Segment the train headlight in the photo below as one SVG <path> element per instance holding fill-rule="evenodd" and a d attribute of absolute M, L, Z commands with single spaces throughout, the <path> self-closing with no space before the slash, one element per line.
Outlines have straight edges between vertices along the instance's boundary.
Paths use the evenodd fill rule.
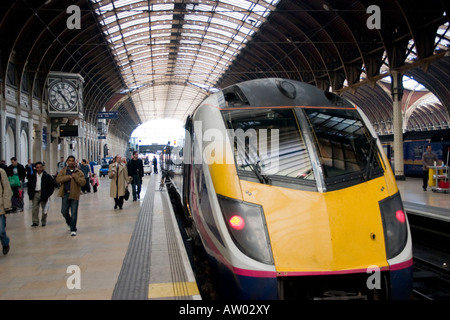
<path fill-rule="evenodd" d="M 263 211 L 261 206 L 218 195 L 219 203 L 229 232 L 235 244 L 243 253 L 260 262 L 268 264 L 273 264 L 272 254 Z"/>
<path fill-rule="evenodd" d="M 394 195 L 379 202 L 380 209 L 382 217 L 387 258 L 390 259 L 398 255 L 405 247 L 407 240 L 407 229 L 406 216 L 404 212 L 402 201 L 399 193 Z"/>

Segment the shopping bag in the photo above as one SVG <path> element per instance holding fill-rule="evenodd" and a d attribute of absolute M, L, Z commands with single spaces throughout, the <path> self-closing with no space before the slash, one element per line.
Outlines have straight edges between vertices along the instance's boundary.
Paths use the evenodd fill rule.
<path fill-rule="evenodd" d="M 44 214 L 47 214 L 49 209 L 50 204 L 50 200 L 49 198 L 44 206 L 43 211 Z"/>
<path fill-rule="evenodd" d="M 12 175 L 14 176 L 9 176 L 8 179 L 11 187 L 20 187 L 21 185 L 19 178 L 17 175 Z"/>

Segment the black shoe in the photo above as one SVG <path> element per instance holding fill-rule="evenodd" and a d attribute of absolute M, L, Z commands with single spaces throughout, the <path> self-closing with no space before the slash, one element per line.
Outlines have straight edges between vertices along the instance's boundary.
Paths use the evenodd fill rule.
<path fill-rule="evenodd" d="M 116 206 L 115 204 L 114 209 L 117 209 L 117 205 Z"/>
<path fill-rule="evenodd" d="M 8 244 L 7 246 L 3 246 L 3 253 L 4 255 L 8 254 L 9 250 L 10 250 L 10 246 Z"/>
<path fill-rule="evenodd" d="M 36 223 L 34 223 L 30 226 L 33 227 L 37 227 L 39 225 Z"/>
<path fill-rule="evenodd" d="M 46 223 L 42 223 L 42 227 L 45 227 L 46 225 Z"/>
<path fill-rule="evenodd" d="M 423 187 L 423 191 L 427 191 L 427 188 L 425 187 Z"/>

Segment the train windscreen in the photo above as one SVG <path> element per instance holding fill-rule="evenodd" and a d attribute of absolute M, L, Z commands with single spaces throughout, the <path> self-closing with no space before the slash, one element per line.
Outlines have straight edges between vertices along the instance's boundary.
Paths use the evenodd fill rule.
<path fill-rule="evenodd" d="M 261 183 L 271 183 L 273 179 L 283 179 L 294 183 L 298 180 L 314 182 L 315 178 L 309 154 L 295 115 L 294 109 L 290 108 L 284 109 L 277 109 L 266 108 L 262 109 L 222 110 L 222 112 L 230 139 L 234 142 L 234 155 L 237 167 L 239 173 L 252 177 L 257 177 Z"/>
<path fill-rule="evenodd" d="M 316 109 L 304 109 L 305 114 L 309 120 L 310 126 L 318 151 L 321 165 L 324 172 L 325 181 L 328 186 L 334 184 L 355 180 L 360 181 L 366 181 L 379 176 L 383 173 L 377 146 L 375 139 L 365 125 L 359 114 L 356 110 Z"/>

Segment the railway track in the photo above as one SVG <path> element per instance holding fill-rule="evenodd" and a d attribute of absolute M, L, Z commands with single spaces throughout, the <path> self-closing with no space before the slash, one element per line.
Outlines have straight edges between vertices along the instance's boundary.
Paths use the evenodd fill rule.
<path fill-rule="evenodd" d="M 412 214 L 407 212 L 411 230 L 413 243 L 413 256 L 414 264 L 413 275 L 414 279 L 413 286 L 413 291 L 414 299 L 419 300 L 450 300 L 450 222 L 445 222 Z M 200 274 L 209 274 L 201 267 L 205 260 L 201 260 L 200 264 L 190 261 L 195 265 L 195 269 L 201 269 Z M 180 221 L 181 229 L 185 227 L 182 215 L 177 215 Z M 188 234 L 189 241 L 186 244 L 187 248 L 191 248 L 193 244 Z M 202 288 L 207 286 L 209 281 L 205 279 L 200 283 L 203 283 Z M 208 296 L 205 290 L 202 295 Z M 174 209 L 181 210 L 175 206 Z M 190 257 L 193 257 L 191 252 Z"/>
<path fill-rule="evenodd" d="M 413 250 L 414 268 L 413 275 L 414 279 L 413 286 L 413 292 L 415 299 L 424 300 L 450 300 L 450 223 L 408 213 L 413 243 Z"/>
<path fill-rule="evenodd" d="M 431 255 L 430 252 L 423 253 L 416 253 L 415 249 L 414 258 L 414 268 L 413 274 L 414 278 L 413 287 L 413 294 L 417 299 L 434 300 L 450 300 L 450 267 L 448 262 L 442 262 L 445 261 L 449 261 L 447 256 L 435 252 Z"/>

